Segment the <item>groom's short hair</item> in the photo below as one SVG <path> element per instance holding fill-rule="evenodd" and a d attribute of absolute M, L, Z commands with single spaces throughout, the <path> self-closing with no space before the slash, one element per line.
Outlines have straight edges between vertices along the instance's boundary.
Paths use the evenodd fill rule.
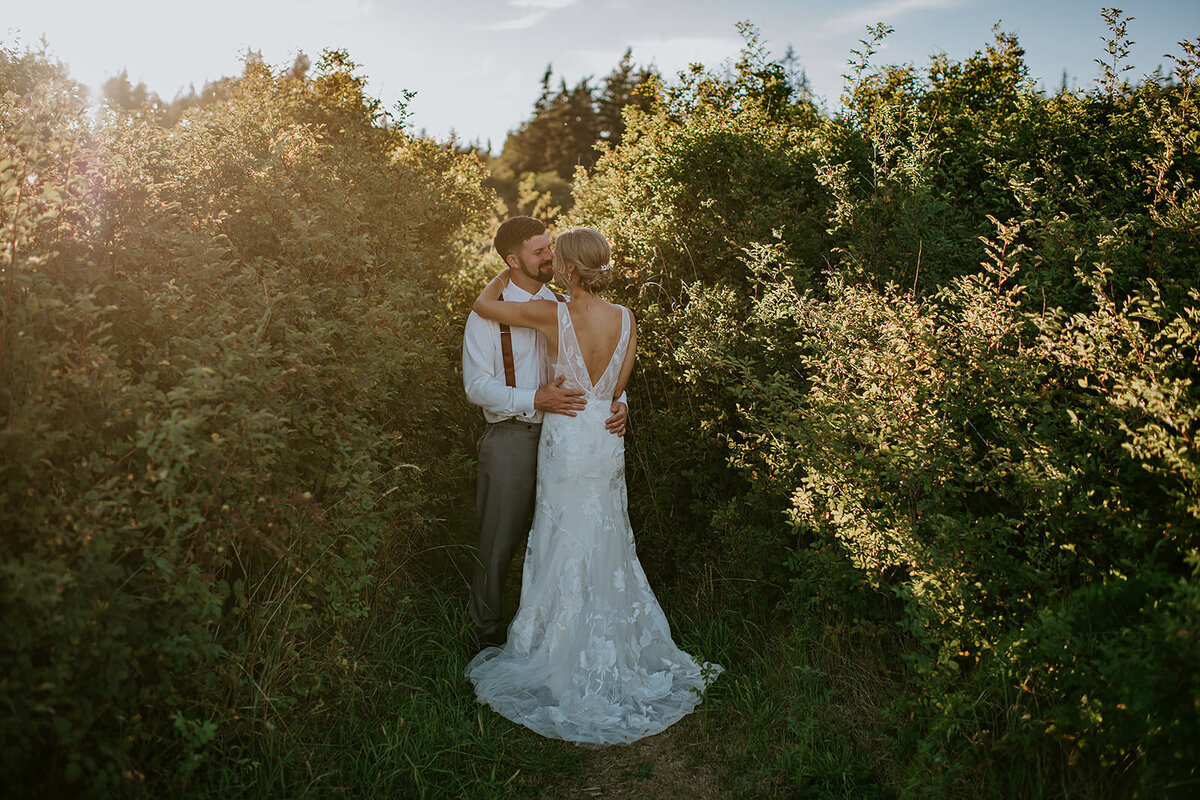
<path fill-rule="evenodd" d="M 508 219 L 500 225 L 494 238 L 494 246 L 503 261 L 507 261 L 507 256 L 519 250 L 526 241 L 545 232 L 547 228 L 546 224 L 539 219 L 529 216 L 516 216 Z"/>

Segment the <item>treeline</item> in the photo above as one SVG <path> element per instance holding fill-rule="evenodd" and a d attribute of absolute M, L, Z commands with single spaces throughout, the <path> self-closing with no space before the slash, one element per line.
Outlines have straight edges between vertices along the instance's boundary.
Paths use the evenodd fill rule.
<path fill-rule="evenodd" d="M 548 65 L 541 81 L 541 92 L 528 119 L 508 135 L 498 156 L 481 151 L 477 145 L 468 146 L 487 161 L 490 173 L 485 185 L 497 192 L 509 215 L 526 213 L 552 217 L 571 207 L 571 183 L 577 168 L 591 169 L 600 155 L 598 145 L 617 146 L 625 132 L 624 109 L 648 109 L 661 77 L 653 67 L 633 65 L 632 50 L 627 50 L 609 75 L 595 86 L 589 75 L 571 87 L 561 78 L 557 88 L 552 86 L 553 68 Z"/>
<path fill-rule="evenodd" d="M 440 276 L 455 271 L 462 238 L 490 212 L 479 161 L 403 132 L 363 90 L 365 80 L 344 52 L 326 51 L 312 70 L 271 69 L 256 59 L 172 123 L 156 105 L 110 103 L 94 123 L 83 89 L 46 55 L 4 48 L 0 50 L 0 679 L 0 771 L 7 796 L 174 796 L 233 792 L 211 780 L 250 781 L 239 773 L 278 739 L 293 747 L 292 724 L 346 700 L 355 688 L 347 638 L 368 616 L 385 579 L 403 580 L 441 508 L 457 498 L 466 411 L 455 369 L 460 325 L 429 300 L 444 293 Z"/>
<path fill-rule="evenodd" d="M 610 236 L 622 299 L 638 312 L 641 361 L 631 388 L 630 493 L 647 568 L 681 587 L 718 594 L 723 604 L 840 638 L 874 642 L 896 666 L 890 748 L 869 767 L 880 785 L 910 796 L 1164 796 L 1194 789 L 1200 757 L 1200 283 L 1200 115 L 1196 97 L 1200 41 L 1181 41 L 1171 77 L 1125 82 L 1126 19 L 1107 11 L 1113 39 L 1096 89 L 1045 95 L 1030 80 L 1018 41 L 1007 33 L 962 62 L 938 55 L 925 66 L 876 66 L 871 59 L 889 29 L 880 25 L 855 53 L 841 113 L 828 117 L 792 87 L 750 27 L 742 57 L 726 70 L 694 71 L 663 88 L 650 109 L 626 111 L 626 136 L 575 183 L 574 208 L 561 224 L 589 224 Z M 739 768 L 748 783 L 781 779 L 797 793 L 810 789 L 811 767 L 797 768 L 806 721 L 783 696 L 763 746 Z"/>
<path fill-rule="evenodd" d="M 489 169 L 488 187 L 497 191 L 508 215 L 529 214 L 550 219 L 569 210 L 574 202 L 571 191 L 577 169 L 591 170 L 603 149 L 619 146 L 625 131 L 627 111 L 649 111 L 663 88 L 663 78 L 653 65 L 634 65 L 632 49 L 627 49 L 610 74 L 594 87 L 590 75 L 571 87 L 561 78 L 557 88 L 552 88 L 553 67 L 548 65 L 541 81 L 541 92 L 528 119 L 508 134 L 499 154 L 494 156 L 477 142 L 463 146 L 464 152 L 475 152 L 485 159 Z M 772 63 L 788 93 L 796 97 L 812 97 L 808 79 L 794 50 L 789 46 L 783 56 Z"/>
<path fill-rule="evenodd" d="M 180 91 L 169 101 L 163 99 L 141 81 L 134 85 L 129 79 L 127 69 L 107 79 L 100 88 L 100 101 L 103 106 L 117 111 L 145 116 L 163 127 L 170 127 L 178 123 L 188 110 L 206 106 L 229 98 L 239 82 L 239 77 L 225 77 L 205 82 L 199 93 L 192 84 L 186 92 Z M 312 66 L 312 60 L 302 50 L 297 55 L 288 74 L 292 79 L 304 80 Z M 243 58 L 247 65 L 262 66 L 264 62 L 260 51 L 247 51 Z M 385 125 L 389 119 L 385 117 L 377 120 Z"/>

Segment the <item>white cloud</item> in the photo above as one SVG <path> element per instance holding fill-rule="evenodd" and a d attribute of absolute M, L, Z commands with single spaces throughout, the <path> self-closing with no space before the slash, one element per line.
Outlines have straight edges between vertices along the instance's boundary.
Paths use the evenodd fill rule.
<path fill-rule="evenodd" d="M 827 20 L 823 27 L 829 32 L 839 32 L 860 31 L 869 26 L 879 22 L 890 24 L 900 17 L 914 11 L 918 11 L 955 8 L 962 5 L 963 0 L 885 0 L 866 7 L 851 11 Z"/>
<path fill-rule="evenodd" d="M 545 10 L 538 10 L 521 17 L 500 22 L 479 26 L 485 30 L 501 31 L 508 30 L 521 30 L 531 28 L 543 19 L 547 13 Z"/>
<path fill-rule="evenodd" d="M 529 29 L 538 24 L 551 11 L 561 10 L 574 4 L 578 0 L 509 0 L 508 5 L 515 8 L 530 8 L 535 10 L 523 16 L 495 23 L 477 26 L 484 30 L 500 31 Z"/>
<path fill-rule="evenodd" d="M 510 0 L 509 5 L 516 7 L 530 7 L 547 10 L 555 10 L 564 8 L 574 4 L 578 0 Z"/>
<path fill-rule="evenodd" d="M 313 19 L 320 21 L 350 21 L 363 19 L 374 11 L 374 0 L 303 0 L 302 2 L 290 4 L 286 3 L 280 4 L 280 13 L 293 13 L 299 11 Z"/>

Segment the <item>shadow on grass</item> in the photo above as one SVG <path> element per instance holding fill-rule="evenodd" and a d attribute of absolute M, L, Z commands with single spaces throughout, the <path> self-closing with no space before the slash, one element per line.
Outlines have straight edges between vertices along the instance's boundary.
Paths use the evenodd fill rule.
<path fill-rule="evenodd" d="M 725 796 L 741 798 L 857 798 L 866 800 L 898 797 L 892 767 L 893 752 L 883 731 L 886 726 L 882 705 L 890 689 L 889 672 L 877 647 L 853 647 L 813 620 L 808 626 L 762 621 L 727 608 L 723 610 L 692 610 L 674 615 L 673 624 L 679 646 L 722 664 L 727 669 L 709 691 L 701 724 L 711 760 L 719 762 Z"/>
<path fill-rule="evenodd" d="M 467 659 L 461 598 L 429 586 L 420 596 L 395 595 L 390 613 L 379 611 L 376 622 L 346 656 L 354 663 L 353 677 L 333 693 L 337 700 L 320 702 L 292 716 L 286 730 L 278 727 L 208 757 L 214 767 L 198 775 L 193 796 L 238 798 L 415 797 L 437 798 L 535 796 L 547 781 L 579 771 L 582 752 L 566 743 L 544 739 L 503 719 L 477 703 L 463 672 Z M 390 604 L 381 597 L 380 609 Z"/>
<path fill-rule="evenodd" d="M 566 797 L 602 783 L 610 796 L 679 797 L 676 784 L 686 776 L 696 800 L 712 797 L 777 798 L 886 798 L 897 797 L 879 703 L 887 688 L 886 665 L 868 649 L 851 647 L 814 622 L 810 629 L 761 621 L 713 601 L 673 598 L 664 602 L 677 644 L 698 658 L 722 664 L 726 669 L 695 713 L 665 732 L 633 745 L 594 751 L 534 735 L 479 704 L 462 672 L 468 660 L 461 565 L 431 569 L 420 582 L 380 588 L 373 616 L 345 652 L 348 678 L 323 689 L 319 699 L 286 715 L 286 724 L 248 728 L 239 738 L 215 742 L 181 796 L 234 798 L 417 797 Z"/>

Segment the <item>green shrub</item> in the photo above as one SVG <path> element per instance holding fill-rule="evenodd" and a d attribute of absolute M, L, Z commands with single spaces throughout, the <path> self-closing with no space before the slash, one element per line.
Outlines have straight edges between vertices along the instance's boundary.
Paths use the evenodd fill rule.
<path fill-rule="evenodd" d="M 456 495 L 462 403 L 452 367 L 458 327 L 435 314 L 441 274 L 453 269 L 456 238 L 487 211 L 479 161 L 405 134 L 388 123 L 344 52 L 326 52 L 311 79 L 251 63 L 224 101 L 190 110 L 176 127 L 162 128 L 148 115 L 110 111 L 92 127 L 79 88 L 43 56 L 5 51 L 0 62 L 0 96 L 4 96 L 0 185 L 7 216 L 0 374 L 2 626 L 2 769 L 13 785 L 102 794 L 178 791 L 204 763 L 213 742 L 259 735 L 308 703 L 334 697 L 349 668 L 342 654 L 350 628 L 365 618 L 378 579 L 422 545 L 434 509 Z"/>
<path fill-rule="evenodd" d="M 1195 781 L 1197 581 L 1198 337 L 1195 83 L 1198 46 L 1184 41 L 1172 82 L 1152 79 L 1045 97 L 1028 80 L 1019 44 L 1008 34 L 960 64 L 938 55 L 926 70 L 869 65 L 884 28 L 879 26 L 852 63 L 844 114 L 826 120 L 793 99 L 787 110 L 762 102 L 762 68 L 684 75 L 652 111 L 630 113 L 626 139 L 578 181 L 572 219 L 609 233 L 626 298 L 639 312 L 640 371 L 632 385 L 631 493 L 641 544 L 661 571 L 692 591 L 722 581 L 724 600 L 766 617 L 789 608 L 802 628 L 814 612 L 902 629 L 897 654 L 909 692 L 895 701 L 904 784 L 922 792 L 1039 795 L 1058 792 L 1154 794 Z"/>

